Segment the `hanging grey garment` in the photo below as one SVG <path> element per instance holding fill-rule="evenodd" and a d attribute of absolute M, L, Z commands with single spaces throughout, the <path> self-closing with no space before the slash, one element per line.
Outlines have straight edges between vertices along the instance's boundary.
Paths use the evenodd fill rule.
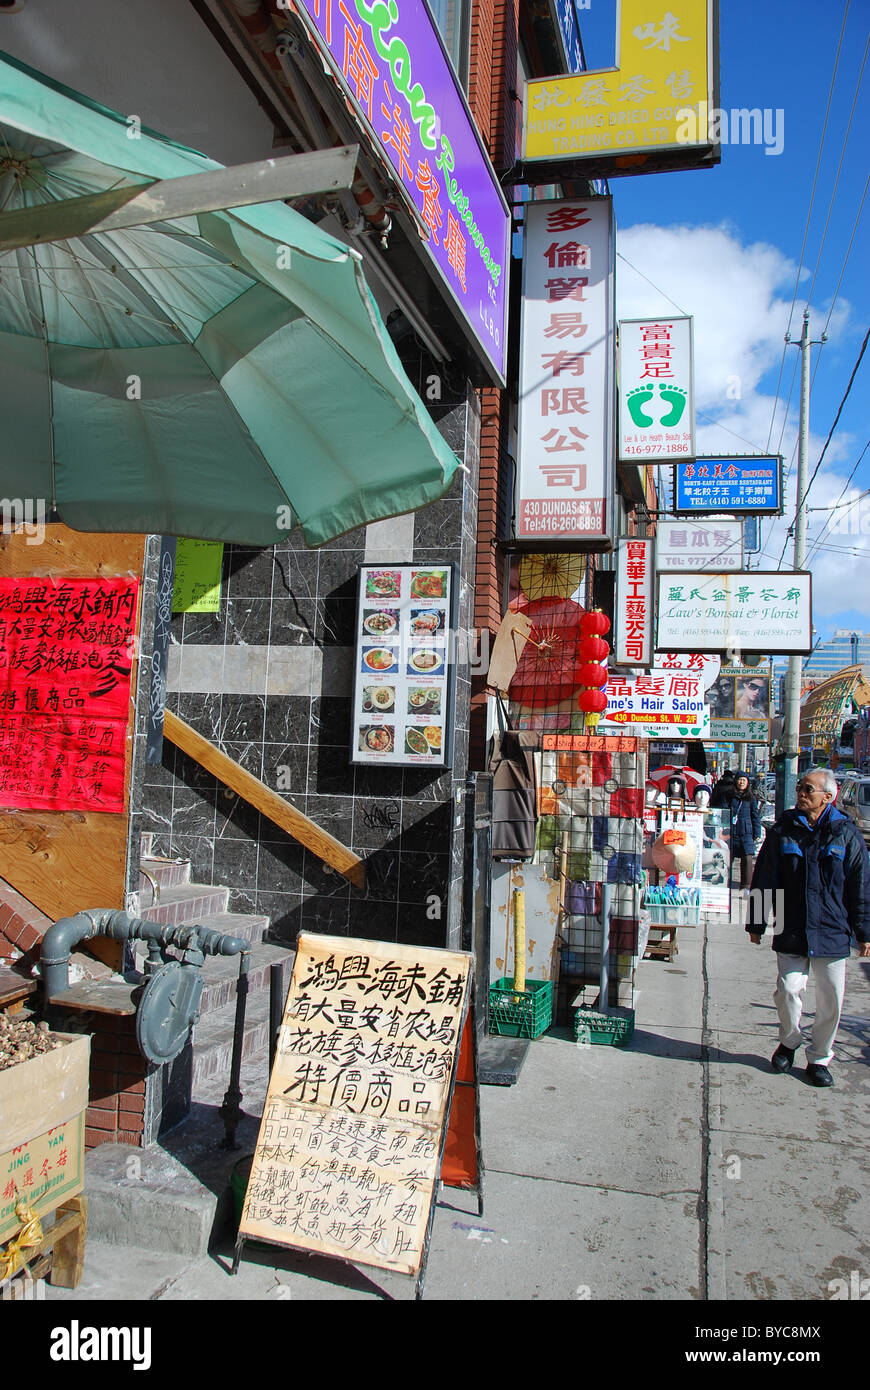
<path fill-rule="evenodd" d="M 493 775 L 492 852 L 494 860 L 507 859 L 530 860 L 534 855 L 536 831 L 536 798 L 534 752 L 540 742 L 540 736 L 535 733 L 506 730 L 495 734 L 489 768 Z"/>

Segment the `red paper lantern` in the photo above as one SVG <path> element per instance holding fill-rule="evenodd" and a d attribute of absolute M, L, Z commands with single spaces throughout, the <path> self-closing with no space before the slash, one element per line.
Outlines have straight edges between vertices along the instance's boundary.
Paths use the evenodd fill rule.
<path fill-rule="evenodd" d="M 608 675 L 606 666 L 596 663 L 586 663 L 577 670 L 577 678 L 580 685 L 584 687 L 599 688 L 606 683 Z"/>
<path fill-rule="evenodd" d="M 604 636 L 610 629 L 610 621 L 602 610 L 596 609 L 584 613 L 580 623 L 581 632 L 586 635 Z"/>
<path fill-rule="evenodd" d="M 604 712 L 607 706 L 607 697 L 604 691 L 593 689 L 583 689 L 578 696 L 578 707 L 585 712 L 599 714 Z"/>
<path fill-rule="evenodd" d="M 577 641 L 576 646 L 578 654 L 583 662 L 601 662 L 605 661 L 610 651 L 608 644 L 600 636 L 590 635 L 583 635 Z"/>

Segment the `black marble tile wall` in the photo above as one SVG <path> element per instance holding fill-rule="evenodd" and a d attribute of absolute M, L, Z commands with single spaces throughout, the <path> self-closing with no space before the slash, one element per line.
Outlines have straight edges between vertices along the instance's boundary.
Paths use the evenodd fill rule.
<path fill-rule="evenodd" d="M 354 767 L 349 760 L 352 663 L 346 658 L 355 638 L 357 572 L 365 557 L 366 531 L 362 527 L 315 551 L 295 531 L 267 551 L 225 546 L 219 612 L 174 614 L 171 642 L 190 648 L 195 671 L 206 671 L 210 690 L 184 689 L 168 694 L 166 706 L 365 861 L 366 889 L 356 888 L 166 740 L 161 764 L 144 763 L 144 704 L 148 682 L 140 682 L 131 794 L 131 892 L 138 887 L 138 835 L 152 833 L 155 853 L 191 858 L 193 880 L 230 887 L 230 910 L 268 915 L 275 938 L 290 941 L 302 930 L 432 946 L 460 944 L 464 790 L 470 693 L 467 643 L 459 641 L 453 765 L 451 769 Z M 423 395 L 430 375 L 440 373 L 442 399 L 427 402 L 441 431 L 469 469 L 457 473 L 445 497 L 415 514 L 413 560 L 419 563 L 456 563 L 459 576 L 459 628 L 465 632 L 472 621 L 479 420 L 478 400 L 465 381 L 453 380 L 413 345 L 404 366 Z M 285 694 L 269 690 L 265 673 L 296 649 L 312 649 L 314 682 Z M 143 616 L 155 597 L 159 538 L 150 538 L 143 597 Z M 264 677 L 246 690 L 230 688 L 247 662 Z M 151 627 L 146 619 L 142 631 L 146 658 Z M 231 667 L 236 674 L 228 681 L 220 673 Z"/>

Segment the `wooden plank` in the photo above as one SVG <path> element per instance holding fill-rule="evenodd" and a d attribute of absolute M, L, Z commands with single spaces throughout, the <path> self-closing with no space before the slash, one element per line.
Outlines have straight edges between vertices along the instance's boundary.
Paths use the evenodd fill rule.
<path fill-rule="evenodd" d="M 20 1012 L 21 1001 L 36 990 L 36 981 L 27 979 L 11 970 L 0 968 L 0 1008 L 9 1013 Z"/>
<path fill-rule="evenodd" d="M 129 815 L 121 814 L 14 810 L 0 812 L 0 875 L 52 920 L 97 907 L 123 908 L 125 901 Z M 29 544 L 23 530 L 0 534 L 0 575 L 46 577 L 59 581 L 68 578 L 107 578 L 130 575 L 141 578 L 144 564 L 145 536 L 78 532 L 60 524 L 46 524 L 44 538 L 39 545 Z M 117 971 L 123 961 L 123 943 L 97 937 L 86 948 Z M 125 785 L 128 798 L 132 748 L 133 710 L 137 676 L 135 661 L 131 677 L 131 713 L 127 737 Z"/>
<path fill-rule="evenodd" d="M 365 888 L 365 870 L 363 862 L 358 856 L 301 812 L 170 711 L 166 709 L 164 717 L 164 736 L 262 813 L 286 833 L 297 840 L 360 888 Z"/>
<path fill-rule="evenodd" d="M 135 1016 L 137 1006 L 132 999 L 133 992 L 141 988 L 139 984 L 108 979 L 104 980 L 84 980 L 72 985 L 67 991 L 50 997 L 46 1002 L 67 1008 L 116 1016 Z"/>
<path fill-rule="evenodd" d="M 81 1282 L 84 1261 L 87 1225 L 87 1197 L 79 1194 L 57 1208 L 58 1220 L 50 1233 L 52 1244 L 51 1284 L 55 1286 L 74 1288 Z"/>

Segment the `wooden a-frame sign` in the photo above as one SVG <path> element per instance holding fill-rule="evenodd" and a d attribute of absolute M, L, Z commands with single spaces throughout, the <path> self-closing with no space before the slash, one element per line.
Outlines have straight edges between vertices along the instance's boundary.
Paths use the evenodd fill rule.
<path fill-rule="evenodd" d="M 303 932 L 300 937 L 236 1244 L 233 1274 L 248 1238 L 416 1276 L 416 1296 L 421 1297 L 439 1179 L 451 1130 L 445 1182 L 477 1190 L 481 1207 L 483 1174 L 480 1153 L 474 1030 L 469 1014 L 473 964 L 470 954 Z M 462 1097 L 449 1124 L 455 1094 Z"/>

